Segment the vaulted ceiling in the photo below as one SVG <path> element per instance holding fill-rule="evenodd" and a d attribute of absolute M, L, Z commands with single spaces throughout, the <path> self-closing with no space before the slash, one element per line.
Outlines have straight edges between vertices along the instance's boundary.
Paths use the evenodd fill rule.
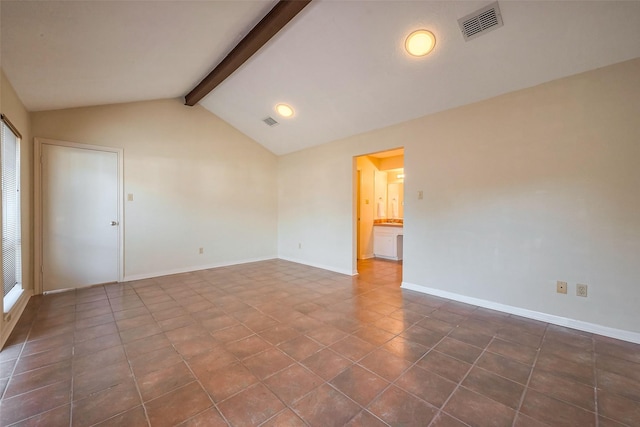
<path fill-rule="evenodd" d="M 276 154 L 284 154 L 567 76 L 640 56 L 640 1 L 500 1 L 504 26 L 465 43 L 456 20 L 491 2 L 467 1 L 335 1 L 315 0 L 239 69 L 201 101 L 202 105 Z M 165 98 L 183 97 L 228 54 L 277 1 L 1 1 L 1 66 L 28 110 L 35 111 Z M 406 36 L 418 27 L 431 30 L 438 40 L 434 52 L 423 58 L 409 57 L 403 47 Z M 281 101 L 294 107 L 294 118 L 280 118 L 273 109 Z M 280 125 L 269 128 L 262 120 L 271 115 Z"/>

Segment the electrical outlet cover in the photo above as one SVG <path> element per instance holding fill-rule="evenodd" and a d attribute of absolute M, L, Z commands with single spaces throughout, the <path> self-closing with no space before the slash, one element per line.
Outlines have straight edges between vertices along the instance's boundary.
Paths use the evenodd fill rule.
<path fill-rule="evenodd" d="M 582 297 L 587 297 L 588 293 L 588 286 L 583 284 L 577 284 L 576 287 L 576 295 Z"/>
<path fill-rule="evenodd" d="M 557 281 L 557 293 L 566 294 L 567 294 L 567 286 L 568 288 L 567 282 L 561 281 Z"/>

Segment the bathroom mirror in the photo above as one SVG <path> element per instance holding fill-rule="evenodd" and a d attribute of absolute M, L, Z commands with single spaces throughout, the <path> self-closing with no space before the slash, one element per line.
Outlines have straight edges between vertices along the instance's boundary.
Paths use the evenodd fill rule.
<path fill-rule="evenodd" d="M 387 186 L 387 217 L 390 219 L 401 219 L 404 217 L 403 212 L 403 188 L 404 186 L 402 182 L 398 182 L 396 183 L 389 183 Z"/>
<path fill-rule="evenodd" d="M 375 182 L 374 186 L 375 190 L 375 195 L 374 218 L 382 220 L 399 220 L 404 218 L 404 168 L 398 168 L 386 171 L 375 171 L 374 176 Z"/>

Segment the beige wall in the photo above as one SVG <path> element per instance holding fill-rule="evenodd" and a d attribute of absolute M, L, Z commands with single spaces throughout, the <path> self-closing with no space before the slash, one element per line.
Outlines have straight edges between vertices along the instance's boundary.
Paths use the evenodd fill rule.
<path fill-rule="evenodd" d="M 241 262 L 276 257 L 277 226 L 276 177 L 277 157 L 200 106 L 188 107 L 176 99 L 32 113 L 33 135 L 37 137 L 120 148 L 124 148 L 124 192 L 134 194 L 134 202 L 126 201 L 124 206 L 125 250 L 125 280 Z M 204 247 L 204 254 L 197 253 L 200 247 Z"/>
<path fill-rule="evenodd" d="M 135 201 L 125 203 L 125 275 L 130 278 L 276 256 L 347 273 L 355 270 L 354 156 L 395 148 L 399 143 L 405 147 L 405 218 L 404 283 L 432 292 L 439 291 L 635 333 L 640 332 L 640 321 L 635 302 L 640 298 L 638 253 L 640 248 L 640 169 L 636 164 L 640 154 L 640 58 L 419 119 L 277 158 L 201 107 L 184 107 L 178 99 L 35 113 L 31 115 L 33 136 L 125 148 L 125 193 L 134 193 Z M 31 164 L 29 117 L 3 76 L 0 107 L 23 132 L 23 160 Z M 555 280 L 569 281 L 569 295 L 555 294 Z M 589 284 L 589 298 L 575 297 L 575 283 Z M 24 192 L 29 209 L 24 210 L 31 234 L 31 198 Z M 24 169 L 23 180 L 31 189 L 32 170 Z M 197 247 L 205 247 L 205 255 L 198 255 Z M 424 191 L 423 201 L 416 198 L 418 191 Z"/>
<path fill-rule="evenodd" d="M 640 263 L 636 262 L 640 251 L 640 142 L 640 58 L 419 119 L 287 155 L 279 158 L 279 256 L 346 272 L 354 269 L 353 156 L 389 149 L 402 144 L 405 148 L 405 197 L 404 282 L 429 291 L 444 292 L 554 316 L 554 320 L 570 319 L 636 333 L 640 332 L 640 316 L 636 305 L 640 297 Z M 569 281 L 569 295 L 555 294 L 555 280 Z M 589 284 L 589 298 L 575 297 L 575 283 Z M 299 240 L 308 244 L 302 252 L 296 248 Z M 424 191 L 424 200 L 417 200 L 417 191 Z"/>
<path fill-rule="evenodd" d="M 33 229 L 32 195 L 33 191 L 33 141 L 31 135 L 31 126 L 30 117 L 2 70 L 0 68 L 0 110 L 20 132 L 22 137 L 20 144 L 21 154 L 21 205 L 22 263 L 22 273 L 23 289 L 33 290 L 33 247 L 32 243 Z M 0 344 L 5 339 L 12 321 L 4 323 L 4 315 L 0 320 Z M 15 315 L 12 320 L 17 320 Z"/>

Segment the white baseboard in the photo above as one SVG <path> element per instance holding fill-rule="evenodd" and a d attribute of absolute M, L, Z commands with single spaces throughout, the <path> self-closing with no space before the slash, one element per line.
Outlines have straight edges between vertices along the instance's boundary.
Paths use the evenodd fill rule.
<path fill-rule="evenodd" d="M 337 268 L 331 266 L 321 265 L 323 264 L 310 263 L 306 261 L 294 258 L 280 256 L 279 259 L 309 266 L 326 270 L 346 275 L 353 276 L 358 274 L 357 270 L 353 271 L 345 270 Z"/>
<path fill-rule="evenodd" d="M 11 308 L 8 313 L 4 313 L 4 318 L 2 324 L 2 330 L 0 336 L 0 349 L 2 349 L 26 307 L 28 302 L 33 294 L 33 290 L 23 290 L 21 294 Z"/>
<path fill-rule="evenodd" d="M 215 263 L 204 265 L 195 266 L 173 269 L 149 273 L 130 275 L 124 275 L 123 282 L 146 279 L 176 274 L 186 273 L 214 268 L 224 267 L 243 264 L 264 261 L 276 259 L 278 257 L 264 257 L 231 261 Z"/>
<path fill-rule="evenodd" d="M 414 284 L 406 282 L 402 282 L 401 288 L 449 299 L 494 310 L 502 312 L 566 327 L 609 337 L 626 341 L 640 344 L 640 333 L 618 329 L 573 319 L 531 310 L 467 296 L 429 287 Z"/>

